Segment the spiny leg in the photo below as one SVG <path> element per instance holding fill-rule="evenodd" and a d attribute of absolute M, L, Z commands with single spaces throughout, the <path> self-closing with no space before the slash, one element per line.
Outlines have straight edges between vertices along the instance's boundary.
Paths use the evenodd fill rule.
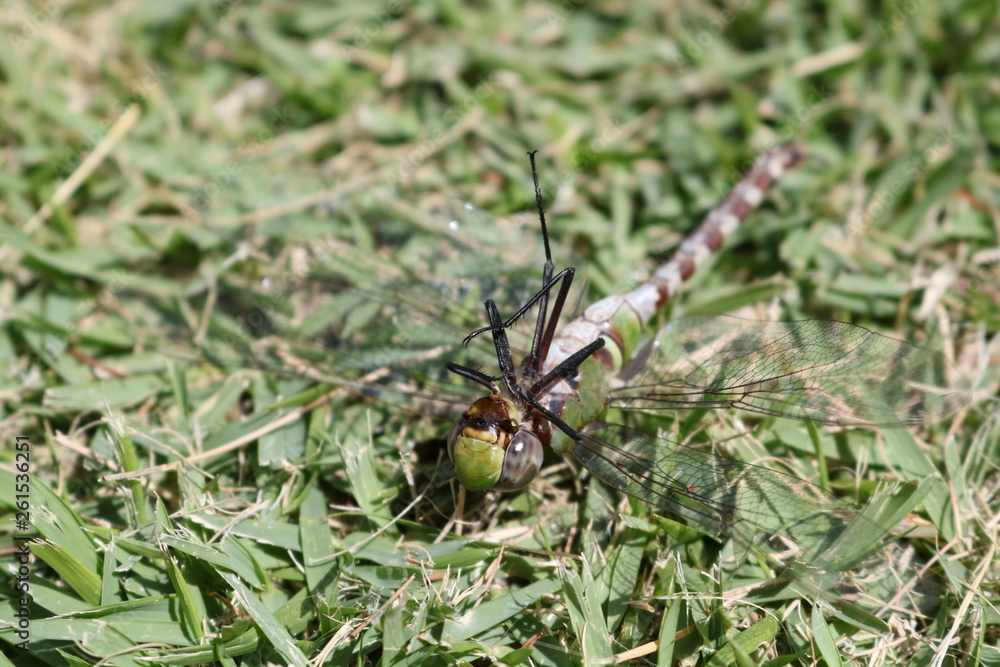
<path fill-rule="evenodd" d="M 552 259 L 543 202 L 535 160 L 536 151 L 529 151 L 529 156 L 535 193 L 535 197 L 546 258 L 546 262 L 543 271 L 543 287 L 503 324 L 504 329 L 512 326 L 536 303 L 540 304 L 530 353 L 524 365 L 537 371 L 541 370 L 547 356 L 549 347 L 553 338 L 575 274 L 575 269 L 571 267 L 565 269 L 553 278 L 554 265 Z M 554 300 L 551 316 L 548 316 L 548 298 L 550 291 L 556 282 L 560 282 L 560 288 Z M 467 345 L 474 338 L 489 330 L 491 327 L 484 327 L 470 333 L 463 342 Z"/>
<path fill-rule="evenodd" d="M 535 294 L 512 316 L 498 325 L 502 328 L 511 328 L 532 306 L 541 301 L 543 304 L 547 299 L 547 295 L 556 284 L 561 285 L 553 306 L 553 319 L 556 321 L 570 289 L 575 272 L 575 267 L 569 267 L 559 272 L 554 278 L 544 283 L 542 288 Z M 489 325 L 473 331 L 463 340 L 463 344 L 468 345 L 473 339 L 486 332 L 493 330 L 493 326 Z M 536 326 L 536 341 L 539 336 L 539 327 Z M 544 314 L 544 305 L 540 310 L 540 315 Z M 544 322 L 544 318 L 540 318 L 540 322 Z"/>
<path fill-rule="evenodd" d="M 574 273 L 570 272 L 560 286 L 560 290 L 553 304 L 553 309 L 550 317 L 547 316 L 547 295 L 542 297 L 530 354 L 526 364 L 536 371 L 541 370 L 547 356 L 550 344 L 553 339 L 558 321 L 565 303 Z M 551 254 L 543 203 L 535 161 L 535 155 L 538 151 L 529 152 L 536 203 L 547 261 L 543 274 L 543 284 L 547 283 L 549 277 L 554 269 Z M 546 327 L 546 318 L 548 323 Z"/>

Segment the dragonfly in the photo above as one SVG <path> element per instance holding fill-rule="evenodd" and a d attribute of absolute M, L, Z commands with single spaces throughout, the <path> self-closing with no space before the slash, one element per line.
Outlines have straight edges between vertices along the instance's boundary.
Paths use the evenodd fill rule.
<path fill-rule="evenodd" d="M 458 481 L 469 491 L 521 489 L 531 482 L 542 468 L 545 447 L 572 456 L 596 477 L 613 488 L 646 501 L 658 511 L 681 517 L 749 546 L 777 544 L 810 572 L 848 570 L 876 551 L 893 525 L 883 526 L 800 478 L 667 441 L 659 436 L 602 420 L 609 408 L 654 412 L 698 408 L 731 408 L 828 424 L 862 426 L 907 425 L 954 410 L 960 397 L 950 388 L 954 374 L 944 355 L 845 322 L 812 320 L 789 322 L 739 320 L 735 318 L 685 318 L 669 323 L 640 345 L 642 330 L 679 292 L 684 282 L 725 242 L 785 172 L 803 161 L 804 151 L 793 143 L 768 151 L 650 279 L 629 292 L 596 302 L 556 333 L 574 276 L 572 267 L 554 274 L 533 153 L 531 163 L 546 259 L 540 290 L 504 321 L 492 299 L 484 302 L 488 323 L 465 337 L 466 344 L 484 333 L 492 337 L 499 375 L 449 362 L 447 369 L 488 390 L 455 422 L 447 441 Z M 515 365 L 506 333 L 533 308 L 538 309 L 530 351 L 520 366 Z"/>
<path fill-rule="evenodd" d="M 317 379 L 383 398 L 391 394 L 420 409 L 454 411 L 458 400 L 469 401 L 446 438 L 458 482 L 470 491 L 516 491 L 529 485 L 542 468 L 546 448 L 573 458 L 605 485 L 646 502 L 655 512 L 685 519 L 720 539 L 728 536 L 748 549 L 763 549 L 779 567 L 798 567 L 799 577 L 852 570 L 879 549 L 892 528 L 797 476 L 717 455 L 706 448 L 677 444 L 662 435 L 605 419 L 610 409 L 657 414 L 680 409 L 735 409 L 826 424 L 868 427 L 917 424 L 955 410 L 960 400 L 953 388 L 954 371 L 943 354 L 843 322 L 814 320 L 786 322 L 746 320 L 730 317 L 688 317 L 669 322 L 649 335 L 643 331 L 674 300 L 686 283 L 743 223 L 785 173 L 805 160 L 804 149 L 789 143 L 766 152 L 650 279 L 628 292 L 599 300 L 560 328 L 564 312 L 570 308 L 575 269 L 555 271 L 534 155 L 530 153 L 542 246 L 509 244 L 499 224 L 464 237 L 448 235 L 462 225 L 454 221 L 439 248 L 406 245 L 406 225 L 385 227 L 395 251 L 410 258 L 399 266 L 426 264 L 431 275 L 418 275 L 398 266 L 391 278 L 379 274 L 384 255 L 369 261 L 357 247 L 379 254 L 370 229 L 357 228 L 353 242 L 312 248 L 326 259 L 307 269 L 314 291 L 295 295 L 316 303 L 299 328 L 323 343 L 308 349 L 289 349 L 280 335 L 270 353 Z M 492 283 L 490 241 L 509 249 L 535 286 Z M 280 302 L 255 319 L 254 327 L 269 334 L 282 309 Z M 250 350 L 258 362 L 264 355 L 259 342 L 235 336 L 228 351 Z M 415 380 L 404 387 L 389 386 L 395 367 Z M 430 224 L 413 210 L 397 212 L 411 225 Z M 536 320 L 529 336 L 517 325 L 534 311 Z M 476 314 L 485 295 L 486 323 Z M 439 358 L 455 352 L 466 356 L 441 363 Z M 419 377 L 429 362 L 439 371 Z M 514 355 L 527 349 L 520 366 Z"/>

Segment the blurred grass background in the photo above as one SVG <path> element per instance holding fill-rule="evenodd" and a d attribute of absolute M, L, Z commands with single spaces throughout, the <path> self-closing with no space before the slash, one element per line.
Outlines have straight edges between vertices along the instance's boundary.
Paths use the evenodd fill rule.
<path fill-rule="evenodd" d="M 4 534 L 15 535 L 15 436 L 30 437 L 32 532 L 46 539 L 33 547 L 31 651 L 16 653 L 13 630 L 0 630 L 5 654 L 28 664 L 194 664 L 536 664 L 595 664 L 660 639 L 636 664 L 825 663 L 997 664 L 996 550 L 1000 297 L 998 179 L 1000 24 L 993 2 L 919 2 L 699 3 L 390 2 L 366 5 L 254 2 L 9 3 L 0 21 L 0 101 L 4 167 L 0 181 L 0 419 Z M 163 344 L 199 346 L 218 310 L 236 327 L 267 327 L 254 303 L 268 280 L 321 281 L 296 269 L 322 234 L 363 230 L 390 217 L 415 237 L 445 199 L 470 202 L 495 217 L 531 211 L 533 197 L 524 151 L 537 148 L 558 265 L 572 251 L 588 273 L 588 299 L 623 290 L 666 256 L 761 152 L 788 139 L 804 143 L 811 160 L 787 178 L 680 301 L 687 312 L 722 312 L 761 302 L 782 316 L 843 319 L 942 348 L 969 379 L 976 399 L 950 423 L 935 425 L 896 451 L 892 434 L 823 434 L 832 459 L 867 483 L 941 475 L 933 499 L 914 519 L 919 553 L 937 564 L 938 604 L 927 617 L 902 616 L 888 637 L 868 635 L 795 599 L 731 606 L 680 575 L 684 566 L 711 560 L 704 542 L 666 532 L 608 493 L 573 488 L 571 467 L 550 473 L 547 490 L 478 498 L 456 528 L 452 490 L 440 477 L 440 446 L 448 423 L 341 395 L 276 431 L 271 403 L 293 394 L 298 410 L 323 393 L 297 394 L 303 388 L 164 353 Z M 759 442 L 758 456 L 802 455 L 795 471 L 817 480 L 803 426 L 778 422 Z M 15 619 L 14 560 L 6 560 L 2 628 Z M 378 254 L 404 269 L 433 274 L 436 266 Z M 161 335 L 167 323 L 180 326 L 188 340 Z M 873 461 L 858 454 L 856 443 L 875 445 Z"/>

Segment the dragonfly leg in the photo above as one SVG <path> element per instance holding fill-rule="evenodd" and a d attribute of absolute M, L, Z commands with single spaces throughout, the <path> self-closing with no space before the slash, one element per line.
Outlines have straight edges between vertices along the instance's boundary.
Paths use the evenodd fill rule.
<path fill-rule="evenodd" d="M 546 360 L 564 304 L 566 300 L 573 275 L 569 274 L 563 282 L 554 304 L 551 316 L 548 315 L 548 292 L 541 299 L 531 351 L 526 365 L 536 371 L 540 371 Z M 554 267 L 552 260 L 542 197 L 535 160 L 536 150 L 528 153 L 530 162 L 536 202 L 546 258 L 546 262 L 543 271 L 543 285 L 549 283 Z"/>
<path fill-rule="evenodd" d="M 528 152 L 529 159 L 531 167 L 535 194 L 536 205 L 538 210 L 547 264 L 548 265 L 552 264 L 549 240 L 544 212 L 543 200 L 540 188 L 535 161 L 535 156 L 538 150 Z"/>
<path fill-rule="evenodd" d="M 504 322 L 486 326 L 471 332 L 463 341 L 463 345 L 468 345 L 473 339 L 486 332 L 493 331 L 496 327 L 509 328 L 515 324 L 529 309 L 546 296 L 557 283 L 561 283 L 560 288 L 553 306 L 553 315 L 557 317 L 568 294 L 575 272 L 575 268 L 570 267 L 561 271 L 553 278 L 544 284 L 542 288 L 525 303 L 514 315 Z"/>
<path fill-rule="evenodd" d="M 529 399 L 528 404 L 536 411 L 573 441 L 579 443 L 583 441 L 583 437 L 579 432 L 564 421 L 552 411 L 546 408 L 533 399 Z"/>
<path fill-rule="evenodd" d="M 537 371 L 541 370 L 547 358 L 556 330 L 562 310 L 565 304 L 575 271 L 571 267 L 566 271 L 573 271 L 562 282 L 553 304 L 551 315 L 546 316 L 547 306 L 547 298 L 543 298 L 540 308 L 530 355 L 526 363 L 527 366 Z"/>
<path fill-rule="evenodd" d="M 526 402 L 529 397 L 525 394 L 518 384 L 513 360 L 504 325 L 501 319 L 495 303 L 492 299 L 488 299 L 485 304 L 490 324 L 489 331 L 491 331 L 501 376 L 512 397 Z"/>
<path fill-rule="evenodd" d="M 496 393 L 496 388 L 495 381 L 500 378 L 495 378 L 484 373 L 476 369 L 469 368 L 453 362 L 447 362 L 446 367 L 449 371 L 454 373 L 471 381 L 482 385 L 487 388 L 490 389 L 491 393 Z"/>
<path fill-rule="evenodd" d="M 524 365 L 537 371 L 541 370 L 547 357 L 550 346 L 576 270 L 570 267 L 562 271 L 553 279 L 552 274 L 554 266 L 552 259 L 543 202 L 535 160 L 536 151 L 528 152 L 531 166 L 536 205 L 538 212 L 546 259 L 543 271 L 543 287 L 512 317 L 503 324 L 505 328 L 513 325 L 534 303 L 539 302 L 539 310 L 530 354 Z M 553 303 L 552 315 L 548 316 L 548 297 L 553 286 L 560 280 L 560 288 Z M 490 329 L 486 327 L 473 332 L 463 342 L 467 345 L 472 339 Z"/>
<path fill-rule="evenodd" d="M 531 396 L 537 396 L 547 391 L 558 381 L 569 378 L 576 374 L 581 363 L 599 350 L 605 347 L 606 341 L 603 337 L 597 339 L 568 357 L 533 385 L 528 392 Z"/>

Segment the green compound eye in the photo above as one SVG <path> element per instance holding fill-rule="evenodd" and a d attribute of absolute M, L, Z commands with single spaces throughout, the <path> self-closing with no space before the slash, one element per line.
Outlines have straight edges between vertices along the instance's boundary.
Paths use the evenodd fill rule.
<path fill-rule="evenodd" d="M 458 481 L 467 489 L 471 491 L 487 490 L 497 484 L 502 474 L 504 463 L 504 449 L 494 441 L 493 443 L 463 433 L 475 430 L 470 428 L 462 428 L 449 446 Z M 458 422 L 453 433 L 462 426 L 462 422 Z"/>

